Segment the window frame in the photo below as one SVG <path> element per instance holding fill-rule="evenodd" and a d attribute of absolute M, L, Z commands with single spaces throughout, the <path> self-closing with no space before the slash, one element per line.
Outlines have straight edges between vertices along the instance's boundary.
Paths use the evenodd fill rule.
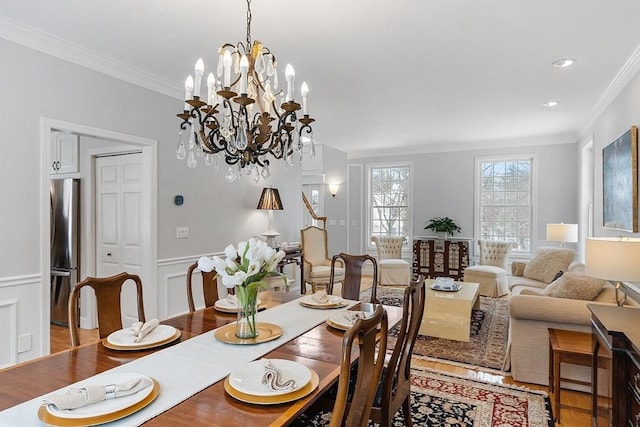
<path fill-rule="evenodd" d="M 511 252 L 511 258 L 528 258 L 534 253 L 537 246 L 537 219 L 538 215 L 537 210 L 537 175 L 537 155 L 524 153 L 522 154 L 500 155 L 490 156 L 478 156 L 475 158 L 474 191 L 474 241 L 481 239 L 481 208 L 480 204 L 481 198 L 482 174 L 482 163 L 490 162 L 527 161 L 531 161 L 530 194 L 530 204 L 529 208 L 530 212 L 530 243 L 529 250 L 525 251 L 513 249 Z M 479 249 L 478 245 L 474 245 L 473 254 L 479 257 Z"/>
<path fill-rule="evenodd" d="M 366 240 L 365 247 L 370 251 L 376 251 L 375 244 L 369 239 L 373 236 L 372 227 L 372 182 L 372 169 L 390 168 L 407 167 L 409 170 L 407 190 L 408 203 L 407 204 L 408 215 L 407 220 L 407 231 L 406 240 L 403 249 L 403 256 L 411 251 L 411 244 L 413 237 L 413 208 L 414 204 L 413 189 L 413 182 L 414 166 L 412 161 L 406 161 L 402 162 L 391 162 L 369 163 L 366 166 L 366 174 L 365 183 L 367 191 L 366 208 L 366 219 L 365 232 Z"/>

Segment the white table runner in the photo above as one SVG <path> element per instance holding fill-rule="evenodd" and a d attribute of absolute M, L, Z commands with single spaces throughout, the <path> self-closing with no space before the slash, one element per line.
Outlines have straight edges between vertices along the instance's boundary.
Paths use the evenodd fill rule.
<path fill-rule="evenodd" d="M 149 406 L 123 419 L 107 424 L 115 426 L 134 426 L 139 425 L 169 409 L 209 386 L 224 378 L 233 371 L 243 365 L 264 355 L 325 321 L 336 310 L 319 310 L 307 308 L 300 304 L 298 299 L 258 313 L 257 321 L 276 324 L 283 328 L 283 335 L 272 341 L 254 345 L 235 345 L 219 342 L 211 331 L 149 355 L 96 375 L 98 377 L 107 373 L 134 373 L 146 375 L 157 380 L 160 385 L 160 394 Z M 42 397 L 38 397 L 0 412 L 0 426 L 43 426 L 37 415 L 38 408 L 42 403 Z M 349 301 L 348 306 L 340 310 L 353 306 L 358 301 Z"/>

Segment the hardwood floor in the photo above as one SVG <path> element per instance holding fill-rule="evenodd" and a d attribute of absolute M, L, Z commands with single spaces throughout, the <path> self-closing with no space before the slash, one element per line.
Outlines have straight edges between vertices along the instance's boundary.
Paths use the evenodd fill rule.
<path fill-rule="evenodd" d="M 471 369 L 443 362 L 425 361 L 416 361 L 420 366 L 450 373 L 468 378 L 480 380 L 497 384 L 507 384 L 521 386 L 531 389 L 548 391 L 548 387 L 531 384 L 515 382 L 511 377 L 499 375 L 479 369 Z M 562 405 L 570 405 L 570 408 L 563 407 L 559 426 L 566 427 L 582 427 L 591 425 L 590 414 L 574 408 L 590 408 L 591 403 L 590 394 L 563 390 L 561 396 Z M 68 328 L 55 325 L 51 325 L 51 353 L 63 351 L 71 347 Z M 97 329 L 88 330 L 80 328 L 80 343 L 86 343 L 99 339 Z"/>

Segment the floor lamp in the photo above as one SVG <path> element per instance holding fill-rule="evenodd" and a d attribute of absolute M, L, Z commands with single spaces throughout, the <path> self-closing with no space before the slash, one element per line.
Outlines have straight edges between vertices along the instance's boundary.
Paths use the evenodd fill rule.
<path fill-rule="evenodd" d="M 587 238 L 585 249 L 585 274 L 591 276 L 609 281 L 615 286 L 616 292 L 616 301 L 618 306 L 622 306 L 626 300 L 627 294 L 626 288 L 622 282 L 640 282 L 640 238 L 620 238 Z M 619 299 L 619 288 L 623 289 L 623 298 Z"/>
<path fill-rule="evenodd" d="M 274 230 L 273 210 L 283 210 L 283 206 L 277 189 L 271 188 L 264 188 L 258 203 L 257 209 L 268 210 L 268 216 L 269 220 L 268 225 L 268 230 L 261 234 L 266 237 L 268 246 L 274 247 L 274 238 L 281 234 Z"/>

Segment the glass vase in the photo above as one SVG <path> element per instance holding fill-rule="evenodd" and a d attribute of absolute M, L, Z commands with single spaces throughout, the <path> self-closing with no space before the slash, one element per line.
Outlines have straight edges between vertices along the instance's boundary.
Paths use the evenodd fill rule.
<path fill-rule="evenodd" d="M 238 309 L 235 335 L 239 338 L 254 338 L 258 336 L 258 331 L 256 319 L 258 286 L 248 286 L 243 284 L 243 285 L 236 286 L 236 296 L 238 300 Z"/>

